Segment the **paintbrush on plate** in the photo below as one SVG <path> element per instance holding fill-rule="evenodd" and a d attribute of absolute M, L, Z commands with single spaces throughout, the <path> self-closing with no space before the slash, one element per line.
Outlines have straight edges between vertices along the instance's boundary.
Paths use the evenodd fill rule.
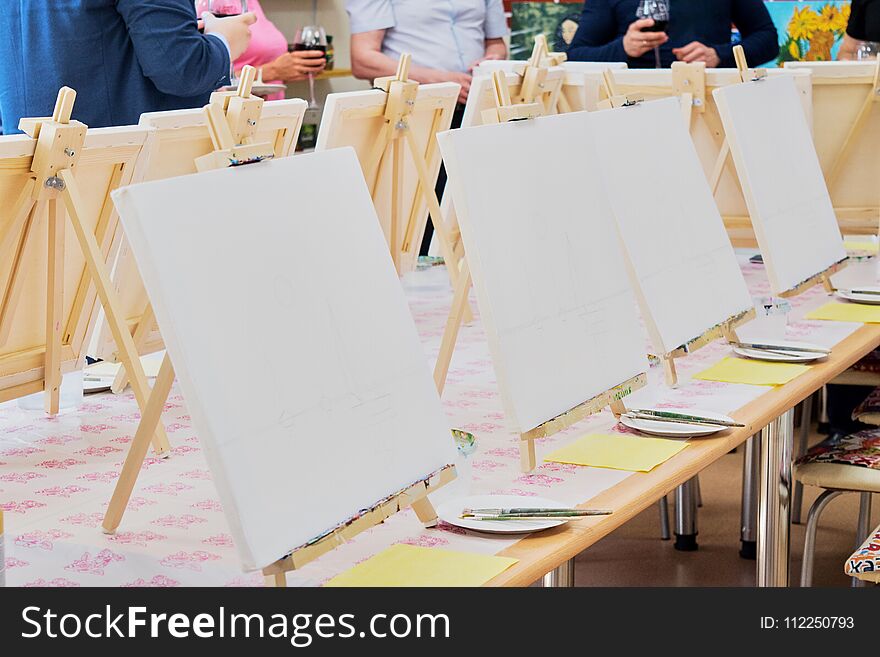
<path fill-rule="evenodd" d="M 464 508 L 460 517 L 480 519 L 488 518 L 497 519 L 552 519 L 588 517 L 611 514 L 611 510 L 599 509 L 527 508 L 486 508 L 478 509 Z"/>
<path fill-rule="evenodd" d="M 724 420 L 668 411 L 662 411 L 646 409 L 633 409 L 622 415 L 631 419 L 651 420 L 665 422 L 672 422 L 680 424 L 693 424 L 737 428 L 747 426 L 740 423 Z"/>
<path fill-rule="evenodd" d="M 876 295 L 874 296 L 880 295 L 880 289 L 848 289 L 850 290 L 840 289 L 839 292 L 846 295 Z"/>
<path fill-rule="evenodd" d="M 738 342 L 733 342 L 731 345 L 738 348 L 766 351 L 783 352 L 806 353 L 828 355 L 832 352 L 830 349 L 815 347 L 787 345 L 782 345 L 758 343 Z"/>

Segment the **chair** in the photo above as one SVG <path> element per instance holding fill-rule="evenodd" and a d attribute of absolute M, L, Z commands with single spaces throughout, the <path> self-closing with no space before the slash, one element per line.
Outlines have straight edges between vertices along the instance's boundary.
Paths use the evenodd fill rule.
<path fill-rule="evenodd" d="M 880 583 L 880 527 L 877 527 L 865 541 L 847 561 L 845 568 L 846 574 L 863 582 Z"/>
<path fill-rule="evenodd" d="M 805 485 L 813 485 L 825 489 L 810 508 L 807 521 L 801 580 L 801 586 L 810 586 L 812 582 L 816 535 L 821 514 L 833 499 L 845 493 L 857 493 L 861 495 L 856 545 L 860 545 L 869 534 L 872 494 L 880 491 L 880 430 L 873 429 L 856 433 L 834 444 L 820 443 L 797 461 L 794 472 L 795 479 Z M 863 584 L 862 580 L 853 579 L 853 586 Z"/>

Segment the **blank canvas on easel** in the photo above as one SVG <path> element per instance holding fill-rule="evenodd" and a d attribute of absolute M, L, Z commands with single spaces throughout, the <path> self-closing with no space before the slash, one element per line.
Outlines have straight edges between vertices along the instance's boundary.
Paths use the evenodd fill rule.
<path fill-rule="evenodd" d="M 362 511 L 452 463 L 455 449 L 428 366 L 353 150 L 337 150 L 131 186 L 114 196 L 188 406 L 208 460 L 245 569 L 262 568 L 358 515 Z M 255 212 L 254 198 L 275 201 Z"/>
<path fill-rule="evenodd" d="M 484 324 L 508 418 L 515 432 L 527 431 L 642 373 L 646 365 L 643 334 L 638 321 L 636 303 L 601 182 L 600 163 L 583 155 L 596 149 L 585 112 L 451 131 L 439 137 Z M 578 148 L 559 151 L 556 166 L 546 166 L 546 147 L 551 143 L 578 144 Z"/>
<path fill-rule="evenodd" d="M 598 151 L 593 156 L 602 163 L 602 174 L 643 310 L 642 314 L 658 354 L 667 354 L 732 318 L 752 309 L 751 298 L 681 113 L 679 99 L 670 98 L 591 114 Z M 581 153 L 584 159 L 591 157 L 590 153 Z"/>
<path fill-rule="evenodd" d="M 834 211 L 794 81 L 790 76 L 781 76 L 718 89 L 714 92 L 758 242 L 765 262 L 772 292 L 778 294 L 789 291 L 845 259 L 846 255 Z"/>
<path fill-rule="evenodd" d="M 141 170 L 142 179 L 148 181 L 196 173 L 195 160 L 214 150 L 204 108 L 160 112 L 146 113 L 141 116 L 139 125 L 150 132 L 146 147 L 148 153 Z M 307 105 L 306 101 L 297 98 L 264 102 L 255 141 L 273 143 L 275 158 L 285 157 L 293 154 Z M 126 241 L 120 238 L 113 277 L 127 322 L 133 330 L 144 320 L 143 314 L 147 304 L 147 298 L 137 268 Z M 110 361 L 117 361 L 117 348 L 107 325 L 103 324 L 98 336 L 95 352 L 88 354 Z M 137 346 L 142 356 L 162 349 L 164 344 L 152 318 L 147 316 L 149 324 Z M 255 202 L 255 207 L 260 207 L 271 200 L 262 199 Z"/>

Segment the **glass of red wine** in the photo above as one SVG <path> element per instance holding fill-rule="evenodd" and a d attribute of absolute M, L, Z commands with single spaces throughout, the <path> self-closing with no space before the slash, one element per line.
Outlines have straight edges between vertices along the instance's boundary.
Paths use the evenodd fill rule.
<path fill-rule="evenodd" d="M 302 27 L 297 30 L 294 42 L 292 45 L 292 51 L 320 51 L 326 55 L 327 45 L 326 33 L 323 27 L 316 25 L 308 25 Z M 314 75 L 309 73 L 310 100 L 309 107 L 314 108 L 318 107 L 315 97 L 314 88 Z"/>
<path fill-rule="evenodd" d="M 643 30 L 650 32 L 666 32 L 668 27 L 670 16 L 670 11 L 669 0 L 640 0 L 636 13 L 637 20 L 646 19 L 654 19 L 654 25 Z M 654 50 L 656 68 L 661 68 L 661 64 L 659 47 L 655 47 Z"/>
<path fill-rule="evenodd" d="M 223 18 L 237 16 L 247 12 L 248 8 L 247 0 L 194 0 L 196 16 L 200 18 L 203 13 L 208 12 L 219 18 Z M 230 61 L 230 86 L 237 86 L 238 82 L 235 74 L 234 63 Z"/>

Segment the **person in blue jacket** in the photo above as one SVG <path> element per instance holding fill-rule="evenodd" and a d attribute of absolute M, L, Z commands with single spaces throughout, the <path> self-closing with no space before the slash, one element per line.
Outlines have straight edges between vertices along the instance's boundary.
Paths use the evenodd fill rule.
<path fill-rule="evenodd" d="M 751 66 L 758 66 L 776 58 L 779 50 L 775 26 L 762 0 L 670 0 L 668 31 L 653 31 L 654 21 L 650 19 L 635 20 L 640 0 L 586 0 L 577 31 L 567 51 L 571 61 L 593 61 L 626 62 L 633 68 L 652 68 L 656 66 L 653 49 L 659 46 L 661 67 L 669 67 L 674 61 L 705 62 L 707 67 L 735 67 L 731 41 L 731 28 L 734 24 L 741 34 L 747 60 Z"/>
<path fill-rule="evenodd" d="M 224 19 L 205 14 L 204 34 L 199 32 L 193 0 L 5 0 L 0 11 L 0 114 L 4 133 L 18 132 L 19 118 L 51 115 L 59 88 L 69 86 L 78 93 L 72 117 L 91 127 L 136 124 L 143 112 L 199 107 L 207 103 L 211 92 L 229 81 L 230 62 L 248 46 L 253 13 Z"/>

